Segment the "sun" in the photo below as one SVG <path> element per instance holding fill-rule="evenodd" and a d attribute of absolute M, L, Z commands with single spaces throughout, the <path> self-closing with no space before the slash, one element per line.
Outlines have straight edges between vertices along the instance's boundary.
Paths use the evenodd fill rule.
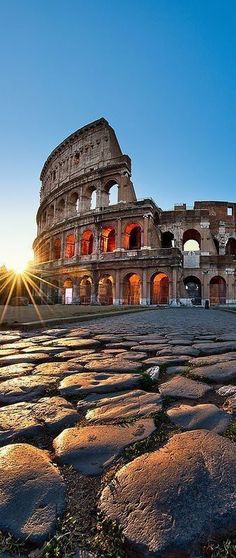
<path fill-rule="evenodd" d="M 15 264 L 14 263 L 13 270 L 16 274 L 20 275 L 24 273 L 26 269 L 26 263 L 24 262 L 19 262 Z"/>

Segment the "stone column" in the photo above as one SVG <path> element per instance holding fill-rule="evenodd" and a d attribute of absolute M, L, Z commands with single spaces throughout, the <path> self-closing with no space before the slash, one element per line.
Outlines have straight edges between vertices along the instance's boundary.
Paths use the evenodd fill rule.
<path fill-rule="evenodd" d="M 147 305 L 147 272 L 145 268 L 142 273 L 142 287 L 141 298 L 141 302 L 140 300 L 141 305 Z"/>
<path fill-rule="evenodd" d="M 118 218 L 117 221 L 117 231 L 116 246 L 116 250 L 119 250 L 119 252 L 122 248 L 122 223 L 121 218 Z"/>
<path fill-rule="evenodd" d="M 77 225 L 74 229 L 75 244 L 75 248 L 74 255 L 75 256 L 77 257 L 78 253 L 78 228 Z"/>
<path fill-rule="evenodd" d="M 177 272 L 176 268 L 173 268 L 172 271 L 172 281 L 170 285 L 169 286 L 169 302 L 173 304 L 174 305 L 176 305 L 177 301 Z"/>
<path fill-rule="evenodd" d="M 149 217 L 148 215 L 144 215 L 144 222 L 143 239 L 142 248 L 145 249 L 149 247 L 148 244 L 148 235 L 149 221 Z"/>
<path fill-rule="evenodd" d="M 97 304 L 98 300 L 98 290 L 99 276 L 98 271 L 94 271 L 92 274 L 92 278 L 91 295 L 91 303 L 93 304 Z"/>
<path fill-rule="evenodd" d="M 120 271 L 119 269 L 115 271 L 115 296 L 113 299 L 113 304 L 116 305 L 120 305 L 121 303 L 122 294 L 120 292 Z"/>

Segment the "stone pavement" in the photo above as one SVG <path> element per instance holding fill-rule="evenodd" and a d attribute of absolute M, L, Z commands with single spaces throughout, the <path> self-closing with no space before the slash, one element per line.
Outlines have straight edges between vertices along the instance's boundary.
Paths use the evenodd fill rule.
<path fill-rule="evenodd" d="M 31 332 L 0 331 L 0 530 L 26 542 L 21 554 L 32 556 L 32 547 L 40 547 L 63 523 L 65 514 L 72 513 L 68 497 L 67 470 L 73 473 L 79 498 L 81 484 L 88 479 L 91 486 L 94 478 L 98 478 L 97 506 L 105 518 L 116 522 L 125 536 L 125 557 L 204 558 L 204 544 L 218 536 L 230 536 L 236 529 L 236 446 L 234 442 L 236 427 L 236 315 L 216 310 L 171 308 L 86 322 L 84 326 L 73 325 Z M 99 546 L 97 534 L 87 532 L 75 542 L 73 550 L 78 556 L 80 546 L 88 544 L 91 558 L 107 558 L 106 551 Z M 67 557 L 62 548 L 59 558 Z"/>

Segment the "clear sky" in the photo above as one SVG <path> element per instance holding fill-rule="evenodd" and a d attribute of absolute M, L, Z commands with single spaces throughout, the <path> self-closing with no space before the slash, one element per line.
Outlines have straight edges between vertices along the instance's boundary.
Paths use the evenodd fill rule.
<path fill-rule="evenodd" d="M 235 201 L 236 167 L 235 162 L 236 140 L 236 0 L 60 0 L 0 0 L 0 177 L 1 199 L 0 236 L 0 262 L 10 263 L 19 258 L 30 258 L 30 246 L 36 234 L 35 217 L 39 199 L 39 174 L 44 161 L 52 149 L 69 134 L 92 120 L 104 116 L 115 129 L 123 151 L 132 157 L 134 183 L 138 197 L 152 196 L 163 209 L 170 208 L 177 202 L 186 202 L 189 206 L 196 199 Z"/>

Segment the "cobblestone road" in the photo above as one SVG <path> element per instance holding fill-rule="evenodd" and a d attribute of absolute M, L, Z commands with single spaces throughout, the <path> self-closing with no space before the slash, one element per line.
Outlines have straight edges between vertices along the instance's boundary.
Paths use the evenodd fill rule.
<path fill-rule="evenodd" d="M 214 333 L 218 334 L 236 331 L 236 314 L 213 309 L 207 310 L 200 308 L 167 308 L 155 310 L 147 311 L 140 313 L 114 317 L 104 320 L 95 320 L 86 322 L 86 327 L 92 326 L 95 332 L 103 330 L 114 332 L 118 329 L 124 328 L 125 332 L 132 333 L 132 327 L 135 331 L 149 333 L 162 330 L 163 332 L 176 331 L 184 333 L 188 331 L 195 333 Z"/>
<path fill-rule="evenodd" d="M 34 331 L 0 331 L 0 558 L 19 555 L 17 539 L 23 542 L 21 558 L 66 558 L 70 556 L 88 558 L 181 558 L 220 558 L 226 554 L 212 554 L 205 548 L 212 537 L 231 536 L 236 527 L 236 314 L 198 308 L 167 308 L 117 316 Z M 111 521 L 119 524 L 124 540 L 111 530 Z M 228 541 L 232 550 L 230 556 L 236 556 L 236 543 Z M 103 519 L 109 520 L 109 529 Z"/>

